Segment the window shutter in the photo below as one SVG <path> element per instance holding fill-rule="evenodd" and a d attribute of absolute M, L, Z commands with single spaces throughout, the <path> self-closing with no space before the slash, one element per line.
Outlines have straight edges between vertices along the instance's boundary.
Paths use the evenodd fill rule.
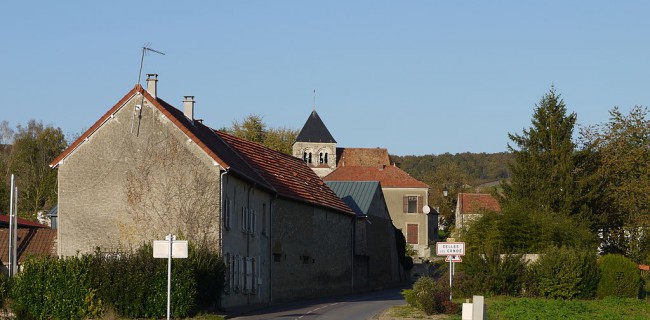
<path fill-rule="evenodd" d="M 418 225 L 416 224 L 407 224 L 407 239 L 406 239 L 408 244 L 418 244 Z"/>
<path fill-rule="evenodd" d="M 418 196 L 417 199 L 417 212 L 419 213 L 423 213 L 422 208 L 423 210 L 423 198 L 422 196 Z"/>
<path fill-rule="evenodd" d="M 406 213 L 408 212 L 408 196 L 403 196 L 403 212 Z"/>

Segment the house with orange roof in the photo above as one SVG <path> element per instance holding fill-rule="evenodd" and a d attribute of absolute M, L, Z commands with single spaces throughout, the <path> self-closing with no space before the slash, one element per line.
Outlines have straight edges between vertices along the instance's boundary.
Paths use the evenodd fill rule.
<path fill-rule="evenodd" d="M 21 270 L 23 263 L 28 256 L 56 256 L 56 231 L 45 225 L 31 221 L 18 217 L 16 227 L 16 241 L 17 269 Z M 0 214 L 0 260 L 2 263 L 2 270 L 7 276 L 9 269 L 9 235 L 10 219 L 8 215 Z"/>
<path fill-rule="evenodd" d="M 219 252 L 226 263 L 226 280 L 220 307 L 225 309 L 351 292 L 354 287 L 352 249 L 355 213 L 300 159 L 277 152 L 257 144 L 212 129 L 194 116 L 195 101 L 193 96 L 185 96 L 181 111 L 157 96 L 157 75 L 149 74 L 146 89 L 137 84 L 50 164 L 58 170 L 58 187 L 57 252 L 60 257 L 92 252 L 98 247 L 103 251 L 113 252 L 138 247 L 171 233 L 184 237 L 193 244 Z"/>
<path fill-rule="evenodd" d="M 345 148 L 337 147 L 334 139 L 317 112 L 313 110 L 297 137 L 293 147 L 294 156 L 303 160 L 320 176 L 326 181 L 378 181 L 381 185 L 392 221 L 396 228 L 401 230 L 408 244 L 412 246 L 418 253 L 418 257 L 430 257 L 429 243 L 434 242 L 437 234 L 437 215 L 428 207 L 428 185 L 412 177 L 407 173 L 396 166 L 391 164 L 388 151 L 384 148 Z M 321 153 L 326 155 L 327 163 L 313 163 L 314 155 L 320 159 Z"/>
<path fill-rule="evenodd" d="M 460 230 L 468 228 L 471 224 L 471 222 L 477 220 L 484 214 L 488 212 L 500 212 L 501 210 L 499 203 L 491 194 L 481 193 L 459 193 L 455 214 L 455 224 L 456 230 Z"/>

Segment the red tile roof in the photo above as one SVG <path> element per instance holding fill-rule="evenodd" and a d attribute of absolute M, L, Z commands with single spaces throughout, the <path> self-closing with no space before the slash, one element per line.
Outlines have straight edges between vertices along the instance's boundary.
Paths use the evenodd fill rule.
<path fill-rule="evenodd" d="M 468 193 L 459 193 L 458 198 L 458 206 L 460 214 L 471 214 L 482 213 L 487 211 L 501 212 L 500 206 L 497 200 L 490 194 Z"/>
<path fill-rule="evenodd" d="M 19 262 L 23 262 L 28 255 L 37 255 L 56 256 L 55 242 L 57 233 L 55 229 L 45 228 L 19 228 L 17 235 L 17 253 Z M 0 259 L 4 265 L 8 265 L 8 248 L 9 228 L 0 228 Z"/>
<path fill-rule="evenodd" d="M 265 181 L 269 182 L 280 196 L 331 208 L 346 213 L 354 215 L 352 210 L 300 159 L 268 148 L 256 143 L 252 142 L 221 132 L 215 132 L 262 176 Z"/>
<path fill-rule="evenodd" d="M 237 175 L 281 196 L 312 204 L 331 208 L 346 214 L 354 215 L 351 209 L 329 189 L 315 173 L 299 159 L 278 152 L 258 144 L 246 141 L 223 133 L 217 132 L 198 121 L 189 120 L 183 113 L 160 98 L 154 98 L 138 84 L 49 165 L 54 168 L 78 146 L 135 95 L 141 94 L 169 119 L 195 143 L 223 168 L 233 174 Z"/>
<path fill-rule="evenodd" d="M 17 220 L 18 226 L 19 228 L 26 227 L 44 228 L 48 228 L 48 226 L 35 222 L 18 217 Z M 0 228 L 3 227 L 8 227 L 9 225 L 9 217 L 8 215 L 0 214 Z"/>
<path fill-rule="evenodd" d="M 388 151 L 384 148 L 337 148 L 337 167 L 348 166 L 367 166 L 390 165 L 390 161 Z"/>
<path fill-rule="evenodd" d="M 412 177 L 406 172 L 395 166 L 346 166 L 337 168 L 337 169 L 322 179 L 328 181 L 380 181 L 382 188 L 428 188 L 428 185 Z"/>

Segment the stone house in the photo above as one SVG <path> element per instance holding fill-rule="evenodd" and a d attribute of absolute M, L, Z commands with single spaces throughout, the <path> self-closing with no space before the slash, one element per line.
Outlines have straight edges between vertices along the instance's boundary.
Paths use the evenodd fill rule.
<path fill-rule="evenodd" d="M 423 258 L 430 257 L 429 243 L 434 241 L 437 233 L 438 221 L 437 215 L 429 213 L 430 209 L 428 205 L 428 185 L 412 177 L 407 173 L 396 166 L 391 165 L 387 148 L 343 148 L 339 147 L 317 112 L 313 110 L 297 137 L 293 147 L 293 155 L 307 163 L 314 171 L 326 181 L 379 181 L 384 195 L 393 224 L 402 231 L 408 243 L 418 252 L 418 256 Z"/>
<path fill-rule="evenodd" d="M 50 164 L 58 170 L 58 256 L 67 256 L 91 252 L 100 247 L 102 251 L 116 251 L 135 248 L 171 233 L 187 238 L 191 243 L 217 251 L 225 258 L 227 271 L 225 292 L 222 296 L 221 307 L 225 309 L 244 306 L 350 292 L 352 288 L 352 251 L 354 212 L 332 191 L 301 160 L 212 129 L 194 117 L 194 96 L 185 96 L 182 112 L 160 98 L 157 93 L 157 75 L 149 74 L 146 91 L 138 84 L 131 90 Z"/>
<path fill-rule="evenodd" d="M 354 254 L 355 288 L 361 289 L 386 287 L 397 283 L 404 278 L 403 269 L 398 258 L 398 251 L 396 245 L 395 230 L 389 214 L 380 184 L 376 181 L 326 181 L 327 185 L 356 213 Z"/>
<path fill-rule="evenodd" d="M 457 204 L 455 211 L 455 224 L 456 230 L 468 229 L 471 224 L 471 222 L 477 220 L 486 212 L 500 212 L 501 210 L 499 203 L 491 194 L 479 193 L 459 193 Z"/>

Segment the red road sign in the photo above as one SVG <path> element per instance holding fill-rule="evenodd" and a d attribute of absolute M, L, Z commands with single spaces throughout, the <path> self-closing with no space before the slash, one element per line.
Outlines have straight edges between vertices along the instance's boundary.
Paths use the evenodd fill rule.
<path fill-rule="evenodd" d="M 454 256 L 450 255 L 451 256 L 446 256 L 445 261 L 446 262 L 462 262 L 462 257 L 457 255 Z"/>

